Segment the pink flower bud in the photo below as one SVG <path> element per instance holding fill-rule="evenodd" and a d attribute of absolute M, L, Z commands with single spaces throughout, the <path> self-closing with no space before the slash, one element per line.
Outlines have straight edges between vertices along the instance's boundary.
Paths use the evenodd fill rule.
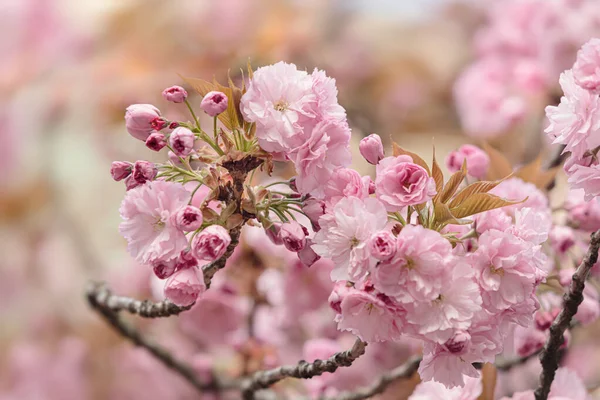
<path fill-rule="evenodd" d="M 154 132 L 148 136 L 145 143 L 148 148 L 155 151 L 159 151 L 166 146 L 166 144 L 165 135 L 159 132 Z"/>
<path fill-rule="evenodd" d="M 141 185 L 141 184 L 134 179 L 133 175 L 131 175 L 127 177 L 124 182 L 126 187 L 127 192 L 128 191 L 132 189 Z"/>
<path fill-rule="evenodd" d="M 274 244 L 279 245 L 283 244 L 283 242 L 279 236 L 280 229 L 282 224 L 278 222 L 274 222 L 272 226 L 267 229 L 265 229 L 265 232 L 267 236 Z"/>
<path fill-rule="evenodd" d="M 376 134 L 372 134 L 360 140 L 359 146 L 359 150 L 361 154 L 365 159 L 365 160 L 371 164 L 376 165 L 380 160 L 384 158 L 384 151 L 382 142 L 380 137 Z"/>
<path fill-rule="evenodd" d="M 178 127 L 171 133 L 170 138 L 170 143 L 173 150 L 177 156 L 184 157 L 188 156 L 192 152 L 195 140 L 195 136 L 193 132 L 187 128 L 183 127 Z"/>
<path fill-rule="evenodd" d="M 587 42 L 579 51 L 577 55 L 577 59 L 573 67 L 573 75 L 577 84 L 583 88 L 591 91 L 597 93 L 600 91 L 600 39 L 594 38 Z"/>
<path fill-rule="evenodd" d="M 168 126 L 168 121 L 161 117 L 157 117 L 151 121 L 151 126 L 152 126 L 154 130 L 159 131 Z"/>
<path fill-rule="evenodd" d="M 177 259 L 176 258 L 169 260 L 157 260 L 152 262 L 151 265 L 153 269 L 154 274 L 160 279 L 165 279 L 171 276 L 176 271 L 177 267 Z"/>
<path fill-rule="evenodd" d="M 302 210 L 307 216 L 310 220 L 315 231 L 319 231 L 320 227 L 318 222 L 320 217 L 324 215 L 326 206 L 324 201 L 316 199 L 311 197 L 304 201 L 304 205 L 302 206 Z"/>
<path fill-rule="evenodd" d="M 174 129 L 180 126 L 181 125 L 177 122 L 171 122 L 169 125 L 169 129 Z"/>
<path fill-rule="evenodd" d="M 539 310 L 534 314 L 534 319 L 535 325 L 538 330 L 544 331 L 549 329 L 555 318 L 555 316 L 553 313 L 548 311 Z"/>
<path fill-rule="evenodd" d="M 309 267 L 313 265 L 317 261 L 322 257 L 316 254 L 314 250 L 311 248 L 312 242 L 309 238 L 304 248 L 297 253 L 299 259 L 305 266 Z"/>
<path fill-rule="evenodd" d="M 162 93 L 163 98 L 168 101 L 176 103 L 182 103 L 187 98 L 188 94 L 185 89 L 179 86 L 173 86 L 164 90 Z"/>
<path fill-rule="evenodd" d="M 291 251 L 297 252 L 303 249 L 306 245 L 306 240 L 307 232 L 305 228 L 296 221 L 291 221 L 281 225 L 279 236 L 283 243 L 286 248 Z"/>
<path fill-rule="evenodd" d="M 551 245 L 554 250 L 559 254 L 564 255 L 571 247 L 575 245 L 575 234 L 572 228 L 566 226 L 562 226 L 556 225 L 552 229 L 549 235 Z"/>
<path fill-rule="evenodd" d="M 450 353 L 457 354 L 462 354 L 468 347 L 471 341 L 471 337 L 469 333 L 465 331 L 458 330 L 454 333 L 453 337 L 448 340 L 444 345 Z"/>
<path fill-rule="evenodd" d="M 188 205 L 180 209 L 175 215 L 175 224 L 178 229 L 188 232 L 198 230 L 202 225 L 203 219 L 202 212 L 196 207 Z"/>
<path fill-rule="evenodd" d="M 124 179 L 128 177 L 132 173 L 133 167 L 132 163 L 119 161 L 115 161 L 111 163 L 111 168 L 110 172 L 112 177 L 115 181 L 119 181 Z"/>
<path fill-rule="evenodd" d="M 527 329 L 516 338 L 515 342 L 517 354 L 521 357 L 526 357 L 538 351 L 543 347 L 546 340 L 547 332 L 534 329 Z"/>
<path fill-rule="evenodd" d="M 176 272 L 166 282 L 164 290 L 165 297 L 178 306 L 188 306 L 194 303 L 198 298 L 200 294 L 204 292 L 206 288 L 202 274 L 197 268 L 187 268 Z"/>
<path fill-rule="evenodd" d="M 206 228 L 195 237 L 192 244 L 192 248 L 195 256 L 200 260 L 215 261 L 224 255 L 231 241 L 230 235 L 226 229 L 218 225 L 211 225 Z"/>
<path fill-rule="evenodd" d="M 126 122 L 126 129 L 134 138 L 145 141 L 147 138 L 154 130 L 151 124 L 154 119 L 160 117 L 160 111 L 152 105 L 148 104 L 135 104 L 129 106 L 126 110 L 125 118 Z"/>
<path fill-rule="evenodd" d="M 210 116 L 212 117 L 216 116 L 220 114 L 226 110 L 228 105 L 228 100 L 227 96 L 223 93 L 218 91 L 211 91 L 205 95 L 202 101 L 201 100 L 200 108 Z"/>
<path fill-rule="evenodd" d="M 465 159 L 466 159 L 467 169 L 468 175 L 482 180 L 487 175 L 487 171 L 489 167 L 490 160 L 488 155 L 483 150 L 476 146 L 465 144 L 457 150 L 450 153 L 446 159 L 446 164 L 450 172 L 456 172 L 460 170 Z"/>
<path fill-rule="evenodd" d="M 385 261 L 390 259 L 396 254 L 397 248 L 397 239 L 391 232 L 387 231 L 382 231 L 375 234 L 369 239 L 368 244 L 368 248 L 372 256 L 381 261 Z"/>
<path fill-rule="evenodd" d="M 134 180 L 139 184 L 144 184 L 145 182 L 154 180 L 158 172 L 156 165 L 147 161 L 139 160 L 135 162 L 132 175 Z"/>

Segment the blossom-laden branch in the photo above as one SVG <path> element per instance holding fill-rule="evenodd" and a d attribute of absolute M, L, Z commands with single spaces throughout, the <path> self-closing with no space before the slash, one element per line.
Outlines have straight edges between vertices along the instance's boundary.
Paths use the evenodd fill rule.
<path fill-rule="evenodd" d="M 145 318 L 153 318 L 168 317 L 173 315 L 177 315 L 184 311 L 189 310 L 194 304 L 184 307 L 178 306 L 167 300 L 155 303 L 148 300 L 139 300 L 127 297 L 115 295 L 111 292 L 110 288 L 104 283 L 92 282 L 87 290 L 88 302 L 95 308 L 101 307 L 115 313 L 122 311 L 128 311 L 129 313 L 138 315 Z"/>
<path fill-rule="evenodd" d="M 333 373 L 341 366 L 348 367 L 357 359 L 365 353 L 366 343 L 358 338 L 351 349 L 346 351 L 336 353 L 326 360 L 320 360 L 318 359 L 311 363 L 301 360 L 295 365 L 282 366 L 274 369 L 257 372 L 247 379 L 242 382 L 242 392 L 244 400 L 251 400 L 255 398 L 255 391 L 267 388 L 280 381 L 289 377 L 303 379 L 309 379 L 327 372 Z"/>
<path fill-rule="evenodd" d="M 564 341 L 564 334 L 583 299 L 583 291 L 585 286 L 585 282 L 591 269 L 598 260 L 598 254 L 600 246 L 600 230 L 592 233 L 588 252 L 574 274 L 568 291 L 564 297 L 562 310 L 555 320 L 550 328 L 550 335 L 541 353 L 540 358 L 542 369 L 540 376 L 540 383 L 535 392 L 535 396 L 536 400 L 547 400 L 552 383 L 559 365 L 559 350 Z"/>
<path fill-rule="evenodd" d="M 413 357 L 403 364 L 382 375 L 374 381 L 371 385 L 352 391 L 340 393 L 339 395 L 332 397 L 325 398 L 322 400 L 361 400 L 370 398 L 375 395 L 383 393 L 388 387 L 392 383 L 402 379 L 410 378 L 417 370 L 422 359 L 421 357 Z"/>
<path fill-rule="evenodd" d="M 179 374 L 200 392 L 222 390 L 233 387 L 232 383 L 227 383 L 216 380 L 209 382 L 203 382 L 199 380 L 197 375 L 193 368 L 182 361 L 175 358 L 171 352 L 155 343 L 147 339 L 137 330 L 132 326 L 123 321 L 117 313 L 121 310 L 130 310 L 129 306 L 125 307 L 119 308 L 117 303 L 126 304 L 134 304 L 138 301 L 111 295 L 109 290 L 105 287 L 102 289 L 97 285 L 93 285 L 88 289 L 87 296 L 88 302 L 92 308 L 102 315 L 107 322 L 118 332 L 124 337 L 128 339 L 136 345 L 145 349 L 166 366 Z M 111 306 L 107 305 L 111 299 L 116 299 Z M 129 302 L 121 302 L 123 299 L 130 300 Z M 139 316 L 143 313 L 136 312 Z"/>

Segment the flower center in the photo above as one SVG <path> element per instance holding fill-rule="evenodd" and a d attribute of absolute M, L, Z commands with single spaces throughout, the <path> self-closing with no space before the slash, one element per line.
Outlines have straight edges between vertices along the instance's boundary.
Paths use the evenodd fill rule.
<path fill-rule="evenodd" d="M 360 244 L 360 240 L 358 238 L 354 237 L 353 236 L 350 240 L 350 245 L 352 249 Z"/>
<path fill-rule="evenodd" d="M 287 110 L 289 106 L 289 104 L 284 100 L 282 99 L 274 103 L 274 109 L 280 112 L 283 112 Z"/>
<path fill-rule="evenodd" d="M 504 271 L 502 268 L 497 268 L 493 265 L 490 265 L 490 269 L 491 273 L 499 275 L 499 276 L 503 277 L 505 272 Z"/>
<path fill-rule="evenodd" d="M 405 266 L 406 268 L 411 270 L 415 268 L 415 264 L 414 260 L 410 258 L 406 258 L 406 262 Z"/>
<path fill-rule="evenodd" d="M 365 307 L 369 315 L 370 315 L 374 308 L 374 304 L 373 303 L 369 303 L 365 305 Z"/>

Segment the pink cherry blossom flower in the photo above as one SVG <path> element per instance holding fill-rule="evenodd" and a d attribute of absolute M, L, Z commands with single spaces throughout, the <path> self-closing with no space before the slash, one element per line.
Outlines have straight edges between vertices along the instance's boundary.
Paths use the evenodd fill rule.
<path fill-rule="evenodd" d="M 129 106 L 126 110 L 125 118 L 127 131 L 135 138 L 139 140 L 145 141 L 147 137 L 156 129 L 152 126 L 152 122 L 156 119 L 160 117 L 160 111 L 152 105 L 148 104 L 135 104 Z"/>
<path fill-rule="evenodd" d="M 288 152 L 304 143 L 307 137 L 304 133 L 303 123 L 307 120 L 312 120 L 316 117 L 313 109 L 316 105 L 316 97 L 312 90 L 313 78 L 305 72 L 297 70 L 296 65 L 280 62 L 273 65 L 258 68 L 254 73 L 246 93 L 242 96 L 240 107 L 242 113 L 247 121 L 256 123 L 257 128 L 256 135 L 260 146 L 265 150 L 271 152 Z"/>
<path fill-rule="evenodd" d="M 391 232 L 387 231 L 381 231 L 371 236 L 368 243 L 369 251 L 373 257 L 381 261 L 386 261 L 392 258 L 396 254 L 397 248 L 397 241 L 395 236 Z"/>
<path fill-rule="evenodd" d="M 337 97 L 338 91 L 336 85 L 335 79 L 326 76 L 325 72 L 315 68 L 311 75 L 312 81 L 312 90 L 315 96 L 316 100 L 314 107 L 316 114 L 324 118 L 334 119 L 340 121 L 346 121 L 346 113 L 343 107 L 339 105 Z"/>
<path fill-rule="evenodd" d="M 519 357 L 526 357 L 535 353 L 544 347 L 547 337 L 547 331 L 541 331 L 533 327 L 525 328 L 520 326 L 516 326 L 514 334 L 514 345 L 516 352 Z"/>
<path fill-rule="evenodd" d="M 400 316 L 401 311 L 394 306 L 383 295 L 378 295 L 353 288 L 350 288 L 342 293 L 339 305 L 341 311 L 336 317 L 336 321 L 340 330 L 346 330 L 351 332 L 367 342 L 375 342 L 399 339 L 401 334 L 402 320 Z"/>
<path fill-rule="evenodd" d="M 549 236 L 552 247 L 557 254 L 563 255 L 571 248 L 576 244 L 575 233 L 573 229 L 567 226 L 556 225 L 552 229 Z"/>
<path fill-rule="evenodd" d="M 525 207 L 515 212 L 515 222 L 508 230 L 517 237 L 518 237 L 534 245 L 539 245 L 547 241 L 552 224 L 550 210 L 546 209 L 536 209 Z"/>
<path fill-rule="evenodd" d="M 565 144 L 565 150 L 571 152 L 571 157 L 582 158 L 588 149 L 592 149 L 600 145 L 600 98 L 577 85 L 573 77 L 573 72 L 569 70 L 561 74 L 559 81 L 564 94 L 559 105 L 546 107 L 546 115 L 550 123 L 545 131 L 555 144 Z"/>
<path fill-rule="evenodd" d="M 361 140 L 359 144 L 359 150 L 361 154 L 365 159 L 368 163 L 375 165 L 381 160 L 385 157 L 384 152 L 382 141 L 379 135 L 373 133 L 366 137 Z"/>
<path fill-rule="evenodd" d="M 325 214 L 326 205 L 324 201 L 317 199 L 313 197 L 310 197 L 303 203 L 302 210 L 311 222 L 314 231 L 319 231 L 320 227 L 318 222 L 319 218 Z"/>
<path fill-rule="evenodd" d="M 188 306 L 192 304 L 197 300 L 198 296 L 206 290 L 206 286 L 201 271 L 195 267 L 182 269 L 176 272 L 166 281 L 164 291 L 165 297 L 178 306 Z"/>
<path fill-rule="evenodd" d="M 132 175 L 131 175 L 133 179 L 137 184 L 141 185 L 149 181 L 154 180 L 158 172 L 158 168 L 154 163 L 146 161 L 140 160 L 136 161 L 133 167 Z"/>
<path fill-rule="evenodd" d="M 323 120 L 316 124 L 308 138 L 300 145 L 294 149 L 290 156 L 295 165 L 297 174 L 296 185 L 298 190 L 302 193 L 311 193 L 318 197 L 322 197 L 325 184 L 329 181 L 334 170 L 338 167 L 343 167 L 349 165 L 351 161 L 351 154 L 349 148 L 349 143 L 351 134 L 347 123 L 334 120 Z"/>
<path fill-rule="evenodd" d="M 532 294 L 536 280 L 537 270 L 535 263 L 532 259 L 531 245 L 509 233 L 496 230 L 488 230 L 479 237 L 479 248 L 473 255 L 473 261 L 478 271 L 478 279 L 482 288 L 483 304 L 484 308 L 493 313 L 499 312 L 526 301 Z"/>
<path fill-rule="evenodd" d="M 540 210 L 549 208 L 549 204 L 548 199 L 545 194 L 540 191 L 533 183 L 525 182 L 519 178 L 512 178 L 504 181 L 490 191 L 490 193 L 508 200 L 515 201 L 526 201 L 514 205 L 503 207 L 502 208 L 508 215 L 513 216 L 515 215 L 515 211 L 526 207 Z"/>
<path fill-rule="evenodd" d="M 600 202 L 596 199 L 586 201 L 584 191 L 583 189 L 571 189 L 568 194 L 564 206 L 567 211 L 569 221 L 578 229 L 590 232 L 600 229 Z"/>
<path fill-rule="evenodd" d="M 503 208 L 497 208 L 499 209 L 494 209 L 477 214 L 472 217 L 475 222 L 474 226 L 478 234 L 481 234 L 485 232 L 490 229 L 494 229 L 502 231 L 508 229 L 512 224 L 512 218 L 505 212 Z"/>
<path fill-rule="evenodd" d="M 327 183 L 324 189 L 325 198 L 332 206 L 343 197 L 352 197 L 365 198 L 369 196 L 369 188 L 362 179 L 361 175 L 353 169 L 341 167 L 334 170 Z"/>
<path fill-rule="evenodd" d="M 391 212 L 399 211 L 405 206 L 421 204 L 431 199 L 436 193 L 436 187 L 434 179 L 428 175 L 426 170 L 422 167 L 413 163 L 410 156 L 403 155 L 395 157 L 388 157 L 381 160 L 377 166 L 377 174 L 375 182 L 377 198 L 385 205 L 387 210 Z"/>
<path fill-rule="evenodd" d="M 220 114 L 226 110 L 228 106 L 228 97 L 224 93 L 217 91 L 211 91 L 206 94 L 201 101 L 200 108 L 210 116 L 214 117 Z"/>
<path fill-rule="evenodd" d="M 225 289 L 211 286 L 211 288 L 205 292 L 197 300 L 194 306 L 188 311 L 180 315 L 181 327 L 183 331 L 200 342 L 208 344 L 212 346 L 216 345 L 229 343 L 238 329 L 242 327 L 245 322 L 247 307 L 243 300 L 240 296 Z"/>
<path fill-rule="evenodd" d="M 448 388 L 443 384 L 433 381 L 420 382 L 407 400 L 432 400 L 437 399 L 442 400 L 476 400 L 481 394 L 483 389 L 481 379 L 467 376 L 464 379 L 465 382 L 464 387 L 460 387 Z"/>
<path fill-rule="evenodd" d="M 483 150 L 476 146 L 467 144 L 461 146 L 458 150 L 450 152 L 446 159 L 446 165 L 450 172 L 456 172 L 460 170 L 464 161 L 466 160 L 467 172 L 470 176 L 480 179 L 484 179 L 487 173 L 490 161 L 489 156 Z"/>
<path fill-rule="evenodd" d="M 375 198 L 360 199 L 355 197 L 348 197 L 341 200 L 326 214 L 318 220 L 322 229 L 315 234 L 313 249 L 320 256 L 331 259 L 336 266 L 332 273 L 332 280 L 358 280 L 365 276 L 370 268 L 377 260 L 370 255 L 368 249 L 368 241 L 372 234 L 383 229 L 387 223 L 387 213 L 383 205 Z"/>
<path fill-rule="evenodd" d="M 585 193 L 584 200 L 589 201 L 600 196 L 600 165 L 585 166 L 583 165 L 573 165 L 569 171 L 567 171 L 567 175 L 569 176 L 568 181 L 570 188 L 575 189 L 583 189 Z"/>
<path fill-rule="evenodd" d="M 231 238 L 228 232 L 224 227 L 217 225 L 210 225 L 204 229 L 198 234 L 195 236 L 192 242 L 192 250 L 197 258 L 201 260 L 214 261 L 218 259 L 224 255 L 228 247 L 231 242 Z"/>
<path fill-rule="evenodd" d="M 408 303 L 416 301 L 433 301 L 438 297 L 442 286 L 445 282 L 445 272 L 448 267 L 448 263 L 452 254 L 452 247 L 449 241 L 442 237 L 440 233 L 420 226 L 406 225 L 397 237 L 397 250 L 395 256 L 386 262 L 382 262 L 373 268 L 373 282 L 377 290 L 403 303 Z"/>
<path fill-rule="evenodd" d="M 120 208 L 120 214 L 124 221 L 120 224 L 119 229 L 121 233 L 128 241 L 128 251 L 139 263 L 146 264 L 154 260 L 162 259 L 167 260 L 177 257 L 188 244 L 185 234 L 174 225 L 173 217 L 179 209 L 187 205 L 191 194 L 179 183 L 160 181 L 154 181 L 138 187 L 127 192 Z"/>
<path fill-rule="evenodd" d="M 163 98 L 168 101 L 176 103 L 182 103 L 186 99 L 188 95 L 187 91 L 183 88 L 179 86 L 172 86 L 165 89 L 162 93 Z"/>
<path fill-rule="evenodd" d="M 471 353 L 468 352 L 457 355 L 449 351 L 444 346 L 429 342 L 425 342 L 423 359 L 420 364 L 418 371 L 421 378 L 425 382 L 433 380 L 442 384 L 449 389 L 456 387 L 464 387 L 466 377 L 476 378 L 479 379 L 480 374 L 472 365 L 473 362 L 477 362 L 478 358 Z"/>
<path fill-rule="evenodd" d="M 575 81 L 578 85 L 587 90 L 598 93 L 600 89 L 600 39 L 594 38 L 584 44 L 577 54 L 577 59 L 573 67 L 573 73 Z"/>
<path fill-rule="evenodd" d="M 417 332 L 430 340 L 443 344 L 451 338 L 455 330 L 465 330 L 469 328 L 473 317 L 481 308 L 482 303 L 479 286 L 474 279 L 473 269 L 466 263 L 459 262 L 452 267 L 451 272 L 440 289 L 436 298 L 430 301 L 418 301 L 406 304 L 406 318 L 408 322 L 416 326 Z"/>

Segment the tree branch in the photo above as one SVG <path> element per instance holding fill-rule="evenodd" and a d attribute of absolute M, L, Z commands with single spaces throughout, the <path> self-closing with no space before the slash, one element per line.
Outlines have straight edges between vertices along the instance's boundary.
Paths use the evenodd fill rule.
<path fill-rule="evenodd" d="M 147 318 L 151 318 L 168 317 L 173 315 L 177 315 L 182 312 L 190 309 L 193 305 L 182 307 L 176 305 L 167 300 L 156 303 L 146 300 L 142 301 L 127 297 L 114 295 L 111 291 L 106 283 L 102 282 L 91 282 L 87 290 L 88 299 L 92 305 L 90 298 L 93 298 L 95 304 L 113 312 L 125 311 Z"/>
<path fill-rule="evenodd" d="M 136 303 L 144 304 L 146 303 L 135 300 L 111 295 L 106 285 L 92 284 L 87 292 L 87 300 L 91 307 L 96 311 L 118 332 L 137 346 L 142 347 L 148 351 L 156 358 L 166 366 L 179 374 L 200 392 L 211 391 L 217 391 L 235 387 L 233 383 L 222 382 L 215 380 L 208 382 L 201 382 L 198 378 L 196 373 L 192 367 L 174 357 L 168 350 L 145 338 L 132 326 L 123 321 L 117 313 L 121 310 L 131 310 L 131 308 L 136 308 L 136 312 L 130 311 L 145 317 L 144 312 L 139 312 L 143 309 L 135 306 Z M 163 316 L 157 310 L 157 316 Z M 127 306 L 121 307 L 119 306 L 127 304 Z M 153 306 L 158 305 L 149 303 Z M 112 302 L 112 305 L 106 305 Z M 127 300 L 122 303 L 123 299 Z"/>
<path fill-rule="evenodd" d="M 554 379 L 556 371 L 559 365 L 558 359 L 559 349 L 564 341 L 564 334 L 583 299 L 583 291 L 585 286 L 585 282 L 591 269 L 598 259 L 598 253 L 600 246 L 600 230 L 592 234 L 588 252 L 574 274 L 568 291 L 563 298 L 563 309 L 555 320 L 550 328 L 550 335 L 540 355 L 540 360 L 542 367 L 542 371 L 540 375 L 540 383 L 535 392 L 535 396 L 536 400 L 547 400 L 551 385 Z"/>
<path fill-rule="evenodd" d="M 358 358 L 363 355 L 367 344 L 359 339 L 357 339 L 351 349 L 343 352 L 338 352 L 326 360 L 316 360 L 311 363 L 301 360 L 295 365 L 282 366 L 271 370 L 261 371 L 257 372 L 245 380 L 241 383 L 243 398 L 246 400 L 250 400 L 254 399 L 255 391 L 267 388 L 276 383 L 288 377 L 303 379 L 308 379 L 322 374 L 325 372 L 335 372 L 340 366 L 349 367 Z"/>
<path fill-rule="evenodd" d="M 322 400 L 363 400 L 384 392 L 390 384 L 401 379 L 410 378 L 417 370 L 422 358 L 420 357 L 413 357 L 403 364 L 382 375 L 374 381 L 371 385 L 352 391 L 340 393 L 336 396 L 323 398 Z"/>

